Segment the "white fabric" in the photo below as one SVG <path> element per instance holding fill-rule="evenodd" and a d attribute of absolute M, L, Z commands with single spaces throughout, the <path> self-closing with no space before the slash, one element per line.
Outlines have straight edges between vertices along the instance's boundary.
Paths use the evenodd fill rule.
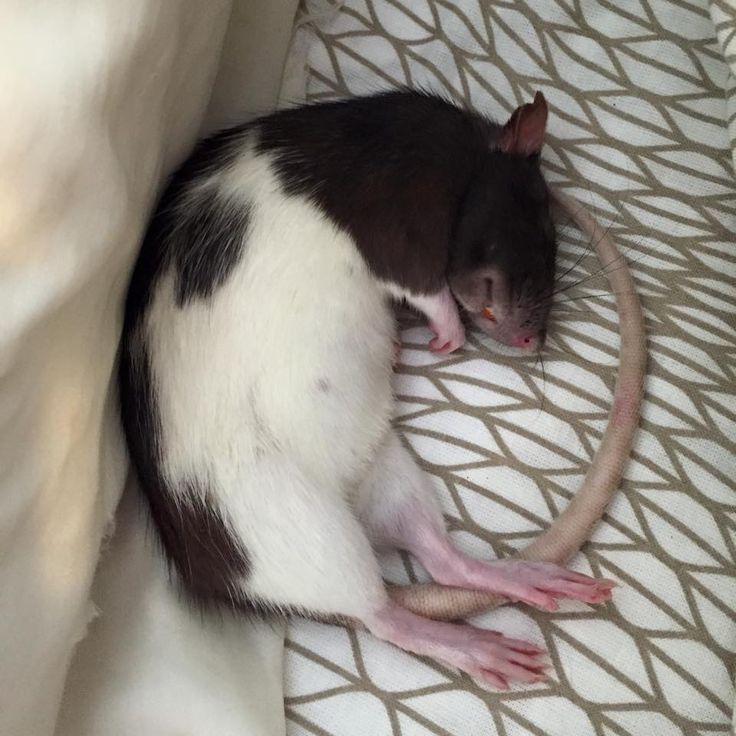
<path fill-rule="evenodd" d="M 226 36 L 218 73 L 205 121 L 208 130 L 225 127 L 271 111 L 277 106 L 285 61 L 291 40 L 293 23 L 297 7 L 297 0 L 235 0 Z M 304 69 L 299 74 L 302 89 L 304 86 Z"/>
<path fill-rule="evenodd" d="M 187 153 L 198 131 L 212 87 L 230 8 L 230 0 L 158 0 L 5 0 L 0 11 L 0 246 L 0 650 L 0 733 L 10 736 L 45 736 L 52 733 L 72 651 L 95 612 L 88 596 L 101 542 L 124 484 L 128 466 L 116 414 L 113 372 L 125 288 L 140 236 L 160 181 Z M 217 733 L 258 733 L 249 723 L 280 723 L 280 636 L 275 633 L 244 634 L 229 623 L 205 631 L 164 589 L 162 571 L 144 542 L 144 523 L 128 502 L 111 555 L 102 569 L 111 571 L 94 589 L 103 614 L 81 653 L 68 689 L 60 733 L 211 733 L 213 701 L 196 701 L 196 685 L 249 689 L 250 702 L 237 727 Z M 257 86 L 262 100 L 275 99 L 286 41 L 267 58 L 274 73 L 263 83 L 251 76 L 241 90 L 242 100 Z M 260 10 L 278 5 L 285 30 L 291 27 L 294 3 L 245 2 L 256 19 Z M 259 687 L 276 695 L 276 710 L 266 696 L 261 702 L 270 715 L 262 717 L 251 707 L 259 698 Z M 160 688 L 132 705 L 134 695 L 155 682 Z M 257 678 L 239 680 L 246 660 Z M 120 637 L 106 638 L 113 621 Z M 231 678 L 216 675 L 232 665 Z M 231 657 L 214 664 L 223 649 Z M 256 36 L 259 46 L 267 47 L 267 37 Z"/>
<path fill-rule="evenodd" d="M 170 585 L 164 563 L 155 549 L 139 501 L 138 489 L 131 485 L 125 493 L 116 518 L 116 532 L 109 554 L 105 554 L 93 588 L 93 598 L 102 611 L 78 649 L 65 693 L 56 736 L 159 736 L 187 734 L 193 736 L 277 736 L 284 733 L 282 678 L 283 627 L 229 616 L 203 617 L 183 603 Z"/>

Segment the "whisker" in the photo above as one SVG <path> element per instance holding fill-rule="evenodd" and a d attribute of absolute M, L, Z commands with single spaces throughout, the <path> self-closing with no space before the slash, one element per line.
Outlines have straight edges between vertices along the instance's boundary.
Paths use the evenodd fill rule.
<path fill-rule="evenodd" d="M 558 242 L 562 240 L 572 228 L 571 227 L 574 221 L 573 215 L 569 215 L 565 223 L 559 228 L 555 227 L 556 233 L 556 238 Z"/>
<path fill-rule="evenodd" d="M 555 282 L 561 281 L 563 279 L 572 271 L 579 266 L 581 262 L 585 257 L 591 253 L 591 248 L 590 243 L 588 243 L 582 253 L 574 263 L 563 273 L 559 277 L 555 277 Z"/>
<path fill-rule="evenodd" d="M 601 265 L 599 269 L 590 274 L 579 281 L 573 283 L 556 290 L 552 292 L 551 296 L 566 290 L 586 280 L 598 275 L 606 270 L 610 266 L 620 260 L 625 260 L 629 252 L 633 249 L 633 245 L 625 251 L 620 253 L 609 262 Z M 595 244 L 595 247 L 608 234 L 608 230 L 606 230 Z M 564 274 L 563 276 L 560 278 L 564 278 Z"/>
<path fill-rule="evenodd" d="M 550 303 L 554 306 L 565 303 L 570 302 L 588 299 L 594 299 L 614 296 L 619 295 L 625 295 L 635 293 L 632 291 L 622 292 L 604 291 L 591 294 L 585 294 L 578 296 L 571 296 L 564 299 L 554 300 Z"/>
<path fill-rule="evenodd" d="M 610 231 L 614 224 L 618 224 L 621 219 L 621 213 L 619 210 L 616 218 L 612 218 L 606 227 L 598 241 L 597 240 L 596 245 L 604 238 L 609 235 Z M 573 266 L 560 276 L 559 279 L 564 278 L 571 270 L 577 266 L 585 255 L 591 252 L 592 239 L 589 240 L 583 253 Z"/>
<path fill-rule="evenodd" d="M 535 363 L 535 368 L 537 363 L 539 363 L 541 368 L 543 381 L 542 390 L 542 401 L 540 411 L 544 412 L 546 405 L 546 372 L 544 364 L 543 354 L 541 348 L 537 352 L 537 360 Z"/>
<path fill-rule="evenodd" d="M 626 266 L 628 264 L 636 263 L 645 258 L 649 254 L 642 253 L 636 258 L 626 260 L 624 256 L 633 249 L 633 245 L 626 253 L 621 255 L 602 265 L 600 269 L 577 281 L 572 283 L 565 287 L 557 290 L 550 296 L 553 296 L 585 283 L 592 279 L 602 275 L 604 276 Z M 610 267 L 619 261 L 623 261 L 612 268 Z"/>

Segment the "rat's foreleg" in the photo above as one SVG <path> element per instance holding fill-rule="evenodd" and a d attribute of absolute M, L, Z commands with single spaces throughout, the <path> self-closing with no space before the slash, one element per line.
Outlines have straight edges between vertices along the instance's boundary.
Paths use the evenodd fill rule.
<path fill-rule="evenodd" d="M 397 298 L 403 299 L 411 306 L 426 316 L 429 322 L 430 329 L 435 333 L 435 337 L 430 341 L 429 346 L 432 351 L 440 353 L 450 353 L 465 344 L 465 330 L 461 320 L 457 304 L 448 286 L 444 287 L 438 291 L 430 294 L 414 294 L 408 291 L 391 289 L 391 294 Z"/>

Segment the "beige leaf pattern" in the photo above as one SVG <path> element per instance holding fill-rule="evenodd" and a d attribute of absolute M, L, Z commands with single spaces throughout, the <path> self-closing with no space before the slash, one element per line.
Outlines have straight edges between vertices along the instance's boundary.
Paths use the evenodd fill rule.
<path fill-rule="evenodd" d="M 541 88 L 551 107 L 549 139 L 543 155 L 547 177 L 592 206 L 624 250 L 643 296 L 650 336 L 650 367 L 641 430 L 619 494 L 574 567 L 620 581 L 613 602 L 598 608 L 571 602 L 552 615 L 512 605 L 478 618 L 478 623 L 545 645 L 554 667 L 550 682 L 491 694 L 437 663 L 421 660 L 352 630 L 296 620 L 287 639 L 286 702 L 290 735 L 588 736 L 713 735 L 731 732 L 736 624 L 736 259 L 736 194 L 729 138 L 736 141 L 736 83 L 728 65 L 736 66 L 736 10 L 731 0 L 456 0 L 306 0 L 299 33 L 308 44 L 308 99 L 328 100 L 404 84 L 429 87 L 501 119 Z M 414 318 L 403 319 L 404 349 L 396 377 L 398 429 L 440 493 L 454 540 L 473 554 L 502 557 L 525 545 L 562 510 L 576 491 L 603 432 L 614 383 L 618 339 L 615 306 L 588 245 L 574 228 L 561 221 L 560 272 L 569 297 L 555 311 L 543 361 L 520 357 L 472 332 L 464 351 L 438 358 L 426 350 L 430 332 Z M 386 578 L 396 581 L 427 579 L 412 561 L 396 553 L 386 558 Z"/>

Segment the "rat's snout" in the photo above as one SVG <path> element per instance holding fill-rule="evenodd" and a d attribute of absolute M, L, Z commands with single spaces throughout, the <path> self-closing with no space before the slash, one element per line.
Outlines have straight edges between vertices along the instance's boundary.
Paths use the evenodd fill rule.
<path fill-rule="evenodd" d="M 499 342 L 527 352 L 535 351 L 541 349 L 545 343 L 546 333 L 544 318 L 539 309 L 533 311 L 528 309 L 497 307 L 487 307 L 478 315 L 474 315 L 474 321 L 484 332 Z"/>
<path fill-rule="evenodd" d="M 543 328 L 535 331 L 519 331 L 511 337 L 509 344 L 521 349 L 532 351 L 541 349 L 544 345 L 546 337 L 546 329 Z"/>
<path fill-rule="evenodd" d="M 549 301 L 545 296 L 552 291 L 552 286 L 541 279 L 523 281 L 520 286 L 513 285 L 520 280 L 509 279 L 497 269 L 483 271 L 482 278 L 475 274 L 470 277 L 454 276 L 450 283 L 455 296 L 479 329 L 498 342 L 528 352 L 540 350 L 545 343 Z"/>
<path fill-rule="evenodd" d="M 517 335 L 512 337 L 510 342 L 515 347 L 528 350 L 536 349 L 540 341 L 537 335 Z"/>

